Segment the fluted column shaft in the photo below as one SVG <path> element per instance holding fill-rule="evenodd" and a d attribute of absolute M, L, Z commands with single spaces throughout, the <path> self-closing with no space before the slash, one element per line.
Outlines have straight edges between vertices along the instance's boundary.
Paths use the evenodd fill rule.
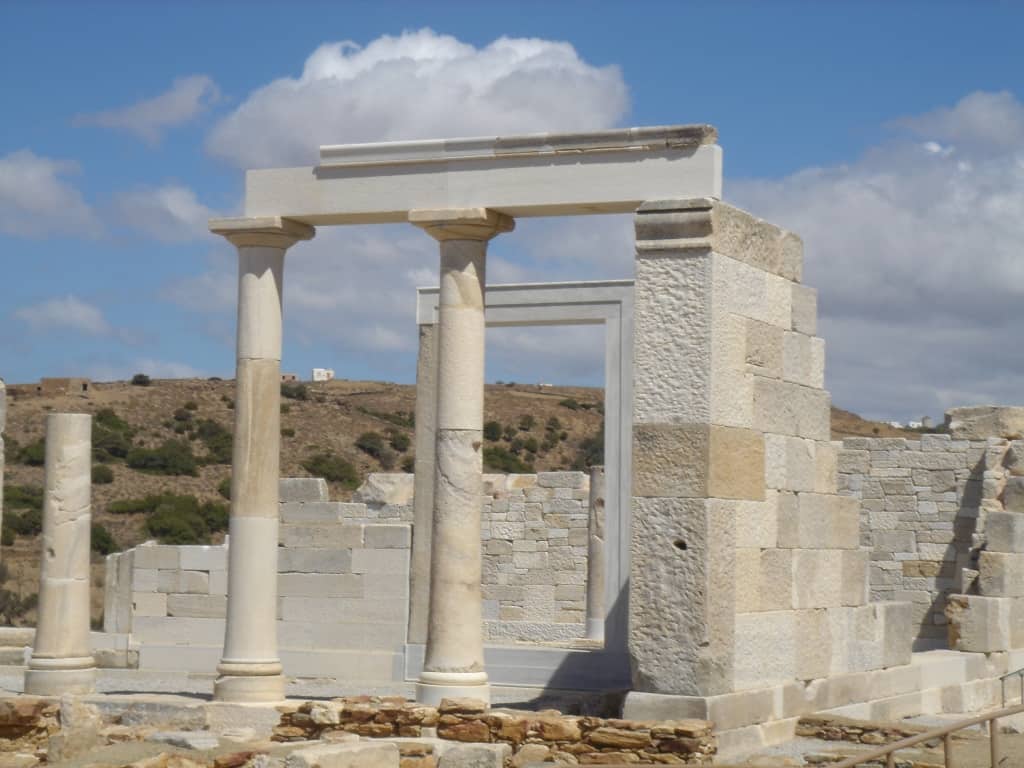
<path fill-rule="evenodd" d="M 46 421 L 45 464 L 42 545 L 38 617 L 32 655 L 25 674 L 25 694 L 49 696 L 94 691 L 96 670 L 90 642 L 91 439 L 92 416 L 86 414 L 49 414 Z"/>
<path fill-rule="evenodd" d="M 312 227 L 285 219 L 212 220 L 211 230 L 228 238 L 238 248 L 239 274 L 235 416 L 230 519 L 229 524 L 228 595 L 224 649 L 214 689 L 214 698 L 221 701 L 256 702 L 283 700 L 285 684 L 277 648 L 277 599 L 278 493 L 280 457 L 280 365 L 282 345 L 282 296 L 285 250 L 300 239 L 310 239 L 314 233 Z"/>
<path fill-rule="evenodd" d="M 465 696 L 489 700 L 488 678 L 484 667 L 481 583 L 482 431 L 483 421 L 485 320 L 484 313 L 486 243 L 498 233 L 511 230 L 515 224 L 509 217 L 484 209 L 410 212 L 410 220 L 440 241 L 440 287 L 437 330 L 437 376 L 436 445 L 429 606 L 424 669 L 417 687 L 417 700 L 432 704 L 446 697 Z"/>

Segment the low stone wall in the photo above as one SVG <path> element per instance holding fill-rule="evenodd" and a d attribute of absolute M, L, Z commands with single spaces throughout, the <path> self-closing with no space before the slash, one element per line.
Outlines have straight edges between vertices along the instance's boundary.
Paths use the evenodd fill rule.
<path fill-rule="evenodd" d="M 575 764 L 622 763 L 671 764 L 711 762 L 717 750 L 711 722 L 704 720 L 681 720 L 649 722 L 591 717 L 564 716 L 555 710 L 533 712 L 505 709 L 488 709 L 482 701 L 446 698 L 438 708 L 416 704 L 397 697 L 378 697 L 361 696 L 306 703 L 283 712 L 280 725 L 274 729 L 274 739 L 280 741 L 300 741 L 325 738 L 338 732 L 376 738 L 405 737 L 422 737 L 424 728 L 435 728 L 439 739 L 468 743 L 507 744 L 512 750 L 511 765 L 546 761 Z M 425 768 L 428 763 L 417 763 Z"/>
<path fill-rule="evenodd" d="M 950 435 L 928 434 L 915 441 L 901 438 L 846 438 L 838 454 L 839 492 L 861 499 L 861 547 L 870 550 L 870 587 L 872 600 L 909 601 L 912 605 L 914 630 L 918 647 L 945 646 L 947 635 L 945 608 L 948 595 L 962 591 L 962 571 L 975 566 L 975 536 L 984 495 L 994 495 L 994 489 L 984 490 L 987 453 L 993 448 L 989 441 L 952 439 Z"/>

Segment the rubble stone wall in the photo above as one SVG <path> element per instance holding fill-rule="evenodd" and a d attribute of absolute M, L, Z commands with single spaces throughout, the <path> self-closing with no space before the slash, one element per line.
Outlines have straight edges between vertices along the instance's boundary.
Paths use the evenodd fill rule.
<path fill-rule="evenodd" d="M 901 438 L 847 438 L 842 442 L 838 458 L 840 492 L 861 499 L 861 547 L 870 551 L 870 588 L 873 601 L 910 601 L 913 613 L 912 623 L 919 648 L 944 645 L 947 637 L 945 610 L 948 595 L 963 591 L 962 571 L 977 567 L 976 536 L 984 498 L 996 496 L 996 487 L 986 488 L 986 455 L 1007 443 L 1003 440 L 956 440 L 945 434 L 925 434 L 918 441 Z"/>

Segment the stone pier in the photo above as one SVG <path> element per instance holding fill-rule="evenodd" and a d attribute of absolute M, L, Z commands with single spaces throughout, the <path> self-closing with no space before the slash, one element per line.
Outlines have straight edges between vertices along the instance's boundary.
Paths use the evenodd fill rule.
<path fill-rule="evenodd" d="M 605 519 L 606 493 L 605 468 L 601 466 L 593 466 L 590 470 L 589 505 L 586 601 L 586 635 L 588 639 L 603 640 L 605 626 L 606 566 L 606 523 Z"/>
<path fill-rule="evenodd" d="M 285 251 L 298 241 L 314 237 L 313 227 L 279 217 L 211 220 L 210 230 L 229 239 L 238 248 L 239 270 L 235 423 L 229 532 L 231 545 L 228 567 L 228 600 L 224 647 L 213 696 L 221 701 L 256 702 L 284 700 L 284 681 L 277 648 L 278 481 L 280 473 L 280 364 L 282 344 L 282 283 Z"/>
<path fill-rule="evenodd" d="M 90 693 L 94 688 L 96 669 L 90 646 L 90 545 L 91 523 L 91 416 L 87 414 L 49 414 L 46 423 L 45 473 L 43 508 L 42 552 L 37 626 L 32 654 L 25 675 L 25 693 L 36 695 L 60 695 L 70 693 Z"/>
<path fill-rule="evenodd" d="M 485 266 L 487 242 L 497 234 L 513 230 L 515 222 L 509 217 L 487 209 L 411 210 L 408 219 L 439 241 L 441 255 L 437 334 L 437 386 L 435 475 L 430 576 L 429 610 L 424 668 L 417 686 L 417 700 L 429 704 L 439 703 L 442 698 L 464 696 L 489 700 L 488 678 L 484 667 L 481 598 L 481 526 L 485 316 L 484 311 Z"/>

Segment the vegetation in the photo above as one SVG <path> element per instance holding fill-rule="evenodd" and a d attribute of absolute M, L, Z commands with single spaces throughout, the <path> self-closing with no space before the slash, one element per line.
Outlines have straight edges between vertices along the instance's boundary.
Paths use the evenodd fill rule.
<path fill-rule="evenodd" d="M 483 461 L 486 468 L 494 472 L 517 473 L 529 473 L 533 471 L 532 466 L 524 462 L 517 456 L 507 449 L 500 446 L 488 446 L 483 449 Z"/>
<path fill-rule="evenodd" d="M 493 442 L 495 442 L 501 439 L 503 430 L 502 425 L 497 421 L 492 420 L 485 423 L 483 427 L 483 435 L 486 440 Z"/>
<path fill-rule="evenodd" d="M 35 441 L 27 445 L 20 449 L 17 455 L 17 459 L 22 463 L 32 466 L 43 466 L 45 462 L 45 438 L 40 438 Z"/>
<path fill-rule="evenodd" d="M 376 432 L 365 432 L 359 436 L 355 442 L 355 446 L 360 450 L 379 461 L 383 469 L 387 470 L 394 467 L 396 460 L 395 453 L 385 444 L 383 436 Z"/>
<path fill-rule="evenodd" d="M 131 384 L 135 386 L 141 386 L 146 387 L 151 385 L 151 378 L 147 375 L 143 373 L 136 373 L 131 380 Z"/>
<path fill-rule="evenodd" d="M 198 411 L 198 404 L 193 400 L 189 400 L 183 406 L 185 410 L 192 411 Z"/>
<path fill-rule="evenodd" d="M 196 459 L 188 443 L 180 440 L 167 440 L 160 446 L 152 449 L 140 447 L 133 448 L 129 451 L 126 459 L 129 467 L 149 474 L 198 476 Z"/>
<path fill-rule="evenodd" d="M 203 464 L 230 464 L 232 459 L 233 445 L 233 434 L 218 422 L 211 419 L 202 419 L 196 423 L 195 429 L 190 435 L 193 439 L 197 438 L 203 443 L 207 453 L 203 458 Z"/>
<path fill-rule="evenodd" d="M 110 408 L 105 408 L 98 411 L 94 417 L 92 431 L 93 455 L 94 460 L 98 462 L 108 462 L 125 459 L 131 449 L 131 440 L 134 435 L 134 429 Z"/>
<path fill-rule="evenodd" d="M 283 427 L 280 431 L 281 436 L 288 438 L 294 437 L 296 433 L 294 428 L 287 427 Z"/>
<path fill-rule="evenodd" d="M 217 490 L 219 495 L 228 501 L 231 497 L 231 480 L 230 476 L 223 479 L 219 484 Z"/>
<path fill-rule="evenodd" d="M 410 455 L 403 458 L 401 465 L 403 472 L 409 473 L 413 473 L 415 470 L 415 457 Z"/>
<path fill-rule="evenodd" d="M 91 528 L 91 550 L 100 555 L 107 555 L 112 553 L 118 551 L 116 542 L 107 528 L 100 523 L 93 522 Z"/>
<path fill-rule="evenodd" d="M 305 401 L 309 400 L 309 393 L 308 388 L 305 384 L 298 382 L 282 382 L 281 387 L 281 396 L 290 399 Z"/>
<path fill-rule="evenodd" d="M 110 466 L 103 464 L 93 464 L 91 475 L 93 484 L 111 484 L 114 479 L 114 473 Z"/>
<path fill-rule="evenodd" d="M 364 407 L 358 407 L 357 410 L 362 413 L 385 421 L 399 427 L 411 428 L 415 428 L 415 417 L 414 412 L 404 412 L 400 411 L 392 412 L 387 412 L 379 411 Z"/>
<path fill-rule="evenodd" d="M 354 489 L 360 484 L 360 478 L 356 469 L 352 464 L 336 454 L 325 452 L 319 452 L 311 456 L 301 463 L 303 468 L 315 477 L 321 477 L 330 482 L 341 483 L 345 488 Z"/>
<path fill-rule="evenodd" d="M 601 431 L 596 436 L 585 438 L 581 442 L 575 458 L 572 464 L 572 469 L 578 471 L 585 471 L 592 466 L 604 464 L 604 428 L 602 423 Z"/>
<path fill-rule="evenodd" d="M 389 443 L 392 449 L 399 453 L 403 453 L 409 449 L 411 445 L 411 440 L 408 435 L 394 428 L 388 430 Z"/>
<path fill-rule="evenodd" d="M 525 414 L 520 417 L 518 423 L 518 427 L 520 431 L 530 431 L 535 426 L 536 422 L 535 417 L 529 414 Z"/>

